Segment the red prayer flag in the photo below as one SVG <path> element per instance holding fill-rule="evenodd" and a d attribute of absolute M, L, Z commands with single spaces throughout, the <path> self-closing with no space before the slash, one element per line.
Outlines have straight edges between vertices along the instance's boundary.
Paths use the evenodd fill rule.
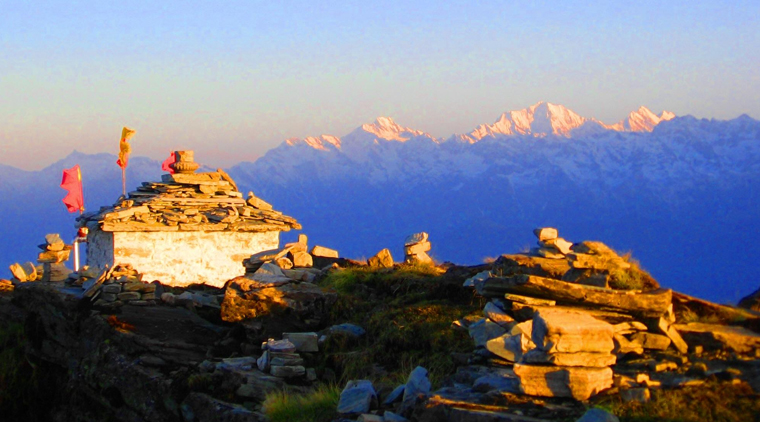
<path fill-rule="evenodd" d="M 170 165 L 176 162 L 175 152 L 173 151 L 172 151 L 169 156 L 162 164 L 162 170 L 165 171 L 169 172 L 170 174 L 174 174 L 174 169 Z"/>
<path fill-rule="evenodd" d="M 63 174 L 62 181 L 60 186 L 68 191 L 68 194 L 62 200 L 69 212 L 84 211 L 83 191 L 82 189 L 81 172 L 79 166 L 76 165 L 70 169 L 64 169 Z"/>

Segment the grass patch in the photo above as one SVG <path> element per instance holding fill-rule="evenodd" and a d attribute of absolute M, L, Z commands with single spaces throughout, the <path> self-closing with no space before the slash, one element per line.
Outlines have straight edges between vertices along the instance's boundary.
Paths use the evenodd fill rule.
<path fill-rule="evenodd" d="M 631 402 L 625 403 L 617 396 L 606 397 L 595 404 L 617 415 L 622 422 L 739 422 L 760 421 L 760 396 L 754 393 L 748 383 L 734 384 L 722 382 L 714 381 L 702 386 L 669 390 L 651 389 L 652 397 L 648 403 Z"/>
<path fill-rule="evenodd" d="M 610 274 L 609 286 L 614 289 L 625 290 L 651 290 L 659 288 L 657 281 L 646 271 L 642 269 L 639 262 L 632 257 L 630 252 L 622 256 L 624 261 L 631 265 L 629 268 L 623 268 L 612 266 Z"/>
<path fill-rule="evenodd" d="M 462 277 L 449 277 L 439 268 L 422 265 L 400 265 L 392 269 L 353 268 L 334 271 L 321 281 L 322 286 L 335 288 L 339 293 L 338 300 L 331 310 L 332 323 L 352 322 L 366 328 L 367 334 L 357 341 L 339 336 L 332 336 L 322 349 L 323 366 L 335 370 L 339 384 L 352 379 L 370 379 L 394 384 L 405 381 L 410 371 L 419 365 L 425 367 L 434 386 L 439 385 L 443 377 L 452 373 L 455 368 L 451 352 L 471 352 L 472 343 L 467 334 L 451 328 L 451 322 L 473 313 L 480 313 L 483 303 L 462 286 Z"/>
<path fill-rule="evenodd" d="M 337 385 L 326 385 L 322 384 L 313 391 L 305 395 L 291 394 L 285 391 L 278 391 L 267 394 L 263 407 L 268 420 L 272 422 L 329 422 L 338 416 L 336 411 L 341 391 Z"/>
<path fill-rule="evenodd" d="M 39 389 L 40 374 L 36 366 L 27 359 L 24 349 L 27 341 L 22 324 L 12 323 L 0 326 L 0 414 L 12 417 L 30 416 L 30 420 L 42 420 L 35 412 L 27 414 L 32 409 L 40 410 L 39 401 Z"/>

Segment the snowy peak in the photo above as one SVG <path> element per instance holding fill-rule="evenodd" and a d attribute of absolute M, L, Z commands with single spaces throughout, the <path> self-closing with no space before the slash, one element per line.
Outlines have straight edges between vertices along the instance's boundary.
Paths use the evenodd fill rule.
<path fill-rule="evenodd" d="M 322 135 L 319 137 L 307 137 L 303 139 L 297 138 L 291 138 L 286 140 L 285 143 L 290 146 L 305 145 L 317 150 L 327 151 L 332 147 L 336 149 L 341 149 L 341 142 L 340 138 L 330 135 Z"/>
<path fill-rule="evenodd" d="M 415 136 L 419 136 L 424 134 L 424 132 L 400 126 L 389 117 L 378 117 L 373 124 L 365 124 L 357 129 L 374 135 L 378 138 L 390 141 L 405 141 Z"/>
<path fill-rule="evenodd" d="M 660 122 L 670 120 L 676 117 L 674 113 L 667 111 L 663 111 L 660 116 L 656 115 L 645 106 L 641 106 L 639 109 L 630 113 L 627 118 L 613 125 L 605 126 L 609 129 L 619 131 L 642 132 L 651 132 Z"/>
<path fill-rule="evenodd" d="M 472 137 L 479 140 L 486 136 L 503 135 L 531 135 L 539 137 L 550 135 L 569 137 L 572 130 L 584 124 L 588 119 L 582 117 L 563 106 L 545 102 L 539 102 L 525 109 L 503 113 L 493 125 L 481 125 L 469 134 Z"/>

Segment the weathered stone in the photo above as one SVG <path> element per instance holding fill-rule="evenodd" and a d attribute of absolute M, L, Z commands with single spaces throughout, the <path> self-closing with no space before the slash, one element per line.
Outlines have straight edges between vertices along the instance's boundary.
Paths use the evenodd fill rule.
<path fill-rule="evenodd" d="M 502 336 L 507 331 L 503 327 L 485 318 L 483 319 L 471 324 L 468 328 L 469 335 L 473 340 L 476 347 L 485 347 L 489 340 Z"/>
<path fill-rule="evenodd" d="M 262 354 L 257 360 L 256 363 L 259 370 L 263 372 L 268 372 L 270 367 L 271 353 L 270 351 L 265 349 Z"/>
<path fill-rule="evenodd" d="M 139 300 L 141 299 L 141 294 L 138 292 L 122 292 L 124 293 L 119 293 L 117 296 L 118 300 L 124 301 Z"/>
<path fill-rule="evenodd" d="M 61 239 L 60 235 L 56 233 L 57 234 L 46 234 L 45 238 L 47 250 L 52 251 L 60 251 L 64 249 L 65 245 L 64 241 Z"/>
<path fill-rule="evenodd" d="M 317 245 L 315 245 L 310 252 L 312 256 L 316 257 L 331 258 L 338 258 L 339 254 L 337 250 L 332 249 Z"/>
<path fill-rule="evenodd" d="M 98 299 L 102 299 L 104 301 L 109 302 L 113 302 L 117 300 L 117 294 L 119 293 L 101 293 L 101 294 Z M 107 287 L 112 287 L 110 286 L 104 286 Z"/>
<path fill-rule="evenodd" d="M 565 259 L 565 255 L 555 248 L 550 248 L 543 247 L 539 248 L 531 248 L 530 253 L 531 255 L 548 259 L 561 260 Z"/>
<path fill-rule="evenodd" d="M 297 268 L 309 268 L 313 266 L 313 259 L 311 255 L 306 252 L 302 251 L 294 251 L 296 252 L 291 251 L 288 256 L 293 263 L 293 266 Z"/>
<path fill-rule="evenodd" d="M 270 371 L 271 375 L 281 378 L 288 378 L 303 377 L 306 373 L 306 369 L 302 366 L 280 366 L 270 365 Z"/>
<path fill-rule="evenodd" d="M 143 283 L 135 282 L 129 282 L 122 285 L 122 291 L 127 292 L 138 292 L 142 291 L 143 285 Z"/>
<path fill-rule="evenodd" d="M 311 382 L 317 381 L 318 377 L 315 369 L 313 368 L 307 368 L 306 371 L 306 379 L 309 381 L 313 381 Z"/>
<path fill-rule="evenodd" d="M 546 299 L 541 299 L 525 296 L 518 295 L 514 294 L 506 293 L 504 296 L 505 299 L 509 301 L 528 305 L 547 306 L 555 306 L 557 301 Z"/>
<path fill-rule="evenodd" d="M 530 339 L 529 336 L 522 333 L 516 334 L 507 334 L 491 339 L 486 342 L 486 349 L 497 356 L 510 362 L 519 362 L 523 355 L 536 346 Z"/>
<path fill-rule="evenodd" d="M 226 402 L 212 397 L 206 394 L 196 392 L 192 392 L 185 398 L 180 406 L 181 413 L 184 421 L 229 422 L 258 422 L 266 419 L 263 414 L 246 409 L 244 406 Z"/>
<path fill-rule="evenodd" d="M 69 259 L 71 251 L 68 249 L 64 250 L 56 251 L 45 251 L 39 254 L 37 261 L 40 263 L 61 263 L 66 261 Z"/>
<path fill-rule="evenodd" d="M 430 394 L 431 384 L 428 378 L 428 372 L 424 367 L 418 366 L 411 371 L 406 383 L 402 400 L 402 407 L 407 406 L 412 407 L 418 395 L 426 395 Z"/>
<path fill-rule="evenodd" d="M 367 413 L 377 401 L 377 395 L 370 380 L 350 380 L 341 393 L 337 409 L 338 414 L 358 414 Z"/>
<path fill-rule="evenodd" d="M 553 353 L 549 354 L 543 351 L 536 349 L 529 351 L 522 356 L 522 363 L 548 364 L 558 366 L 565 366 L 600 367 L 607 367 L 616 364 L 616 356 L 608 353 L 592 353 L 588 352 L 566 353 Z"/>
<path fill-rule="evenodd" d="M 393 258 L 389 249 L 385 248 L 380 251 L 375 255 L 368 259 L 368 266 L 375 268 L 392 268 L 394 264 Z"/>
<path fill-rule="evenodd" d="M 9 268 L 13 276 L 14 277 L 21 282 L 26 282 L 27 280 L 27 275 L 24 269 L 21 264 L 17 263 L 13 263 L 15 264 L 11 264 Z"/>
<path fill-rule="evenodd" d="M 402 416 L 390 411 L 386 410 L 383 414 L 383 418 L 385 422 L 408 422 L 408 419 Z"/>
<path fill-rule="evenodd" d="M 678 366 L 675 362 L 669 361 L 661 361 L 663 362 L 652 361 L 649 366 L 649 369 L 654 372 L 662 372 L 666 371 L 677 370 Z"/>
<path fill-rule="evenodd" d="M 673 345 L 680 353 L 685 354 L 688 352 L 688 345 L 683 339 L 678 332 L 670 322 L 664 317 L 660 317 L 657 324 L 657 328 L 671 340 Z"/>
<path fill-rule="evenodd" d="M 356 419 L 356 422 L 384 422 L 385 420 L 382 416 L 373 414 L 366 413 L 361 415 Z"/>
<path fill-rule="evenodd" d="M 506 329 L 510 329 L 517 324 L 517 321 L 496 305 L 492 302 L 488 302 L 483 310 L 484 315 L 489 319 L 494 322 L 500 325 Z"/>
<path fill-rule="evenodd" d="M 34 281 L 36 280 L 38 275 L 37 272 L 36 266 L 31 262 L 25 262 L 25 263 L 21 265 L 26 275 L 27 279 L 26 281 Z"/>
<path fill-rule="evenodd" d="M 585 412 L 583 416 L 575 422 L 619 422 L 619 418 L 618 418 L 613 414 L 606 411 L 600 408 L 592 408 Z"/>
<path fill-rule="evenodd" d="M 581 313 L 554 311 L 542 311 L 537 314 L 533 321 L 532 334 L 532 339 L 538 349 L 551 353 L 561 352 L 565 353 L 586 352 L 609 353 L 614 349 L 613 336 L 613 329 L 612 325 Z"/>
<path fill-rule="evenodd" d="M 540 228 L 534 229 L 533 233 L 536 235 L 539 241 L 545 241 L 555 239 L 558 237 L 558 229 L 549 227 Z"/>
<path fill-rule="evenodd" d="M 289 340 L 296 348 L 298 352 L 318 352 L 318 337 L 317 333 L 313 332 L 306 332 L 304 333 L 283 333 L 283 339 Z"/>
<path fill-rule="evenodd" d="M 629 339 L 624 336 L 620 334 L 614 334 L 613 338 L 615 346 L 613 350 L 613 353 L 620 355 L 631 353 L 639 354 L 640 355 L 644 353 L 644 350 L 642 345 L 638 343 L 630 341 Z"/>
<path fill-rule="evenodd" d="M 405 246 L 405 255 L 414 255 L 418 254 L 425 253 L 431 250 L 431 244 L 428 240 L 424 242 L 422 242 L 409 246 Z"/>
<path fill-rule="evenodd" d="M 501 392 L 516 393 L 520 393 L 519 384 L 519 379 L 513 375 L 511 377 L 500 375 L 490 374 L 492 375 L 486 375 L 476 379 L 473 384 L 472 389 L 474 391 L 484 393 L 496 390 Z"/>
<path fill-rule="evenodd" d="M 280 340 L 270 339 L 262 345 L 262 349 L 267 350 L 273 353 L 296 353 L 296 347 L 293 343 L 286 339 Z"/>
<path fill-rule="evenodd" d="M 478 284 L 481 285 L 487 279 L 491 277 L 492 275 L 490 270 L 486 270 L 479 273 L 465 280 L 462 287 L 474 287 L 478 290 Z"/>
<path fill-rule="evenodd" d="M 701 323 L 689 323 L 687 324 L 676 324 L 675 326 L 689 342 L 700 344 L 707 350 L 727 350 L 739 353 L 750 353 L 760 349 L 760 335 L 743 327 Z"/>
<path fill-rule="evenodd" d="M 558 237 L 552 241 L 546 241 L 550 244 L 557 249 L 561 253 L 566 255 L 570 253 L 573 243 L 568 241 L 563 238 Z"/>
<path fill-rule="evenodd" d="M 405 263 L 410 264 L 434 265 L 433 259 L 426 253 L 421 253 L 413 255 L 407 255 L 405 258 Z"/>
<path fill-rule="evenodd" d="M 613 371 L 609 368 L 562 367 L 515 364 L 514 371 L 520 380 L 520 387 L 524 394 L 548 397 L 571 397 L 577 400 L 585 400 L 605 389 L 612 387 Z"/>
<path fill-rule="evenodd" d="M 282 269 L 287 270 L 293 268 L 294 265 L 292 261 L 287 257 L 280 257 L 275 260 L 274 263 Z"/>
<path fill-rule="evenodd" d="M 503 277 L 524 274 L 559 279 L 571 268 L 567 260 L 557 260 L 519 254 L 508 254 L 498 257 L 493 265 L 492 270 L 495 276 Z"/>
<path fill-rule="evenodd" d="M 629 322 L 625 322 L 613 325 L 613 327 L 615 334 L 627 334 L 634 333 L 640 331 L 647 331 L 647 326 L 643 323 L 636 321 L 631 321 Z"/>
<path fill-rule="evenodd" d="M 633 343 L 640 344 L 644 349 L 661 350 L 666 350 L 671 343 L 671 339 L 666 336 L 647 332 L 639 332 L 632 335 L 630 339 Z"/>
<path fill-rule="evenodd" d="M 410 235 L 406 237 L 404 244 L 404 246 L 410 246 L 427 241 L 429 236 L 428 233 L 424 232 L 418 232 L 420 233 L 415 233 Z"/>
<path fill-rule="evenodd" d="M 491 278 L 485 281 L 483 288 L 479 293 L 487 297 L 502 297 L 506 293 L 511 293 L 555 300 L 559 302 L 575 304 L 582 302 L 586 306 L 600 306 L 658 317 L 666 312 L 671 303 L 672 294 L 671 290 L 660 289 L 649 291 L 627 291 L 599 288 L 591 286 L 586 286 L 542 277 L 525 275 L 517 275 L 503 278 Z"/>

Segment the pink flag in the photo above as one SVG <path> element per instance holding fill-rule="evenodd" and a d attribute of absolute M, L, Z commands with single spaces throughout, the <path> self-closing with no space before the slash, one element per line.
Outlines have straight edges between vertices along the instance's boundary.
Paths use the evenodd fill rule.
<path fill-rule="evenodd" d="M 64 169 L 63 174 L 62 181 L 60 186 L 64 189 L 68 191 L 67 195 L 63 198 L 63 202 L 66 206 L 69 212 L 84 211 L 84 207 L 81 172 L 79 166 L 76 165 L 70 169 Z"/>
<path fill-rule="evenodd" d="M 175 152 L 171 151 L 170 155 L 162 164 L 162 170 L 165 171 L 169 172 L 170 174 L 174 174 L 174 171 L 171 165 L 176 162 Z"/>

